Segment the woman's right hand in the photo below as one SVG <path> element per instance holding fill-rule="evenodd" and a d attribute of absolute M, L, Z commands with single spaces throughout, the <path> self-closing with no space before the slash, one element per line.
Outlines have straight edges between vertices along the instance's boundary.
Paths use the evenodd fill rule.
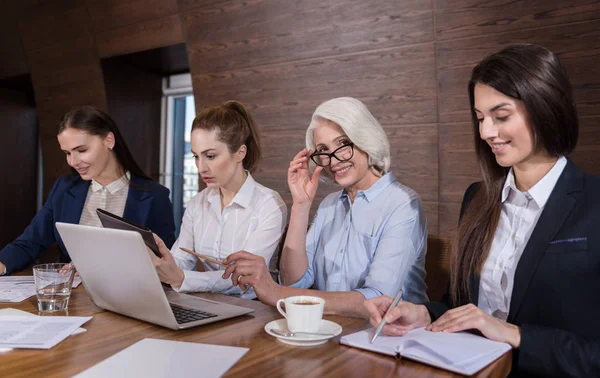
<path fill-rule="evenodd" d="M 431 323 L 431 318 L 426 307 L 422 305 L 416 305 L 409 302 L 401 301 L 397 306 L 390 311 L 390 313 L 385 316 L 386 324 L 383 329 L 383 335 L 402 336 L 412 329 L 426 326 Z M 368 312 L 370 317 L 369 321 L 373 326 L 377 327 L 394 299 L 387 296 L 381 296 L 364 301 L 364 305 Z"/>
<path fill-rule="evenodd" d="M 318 186 L 318 179 L 323 167 L 317 166 L 311 176 L 309 173 L 309 166 L 308 161 L 312 152 L 310 149 L 304 149 L 297 153 L 296 155 L 290 163 L 288 171 L 288 184 L 292 195 L 293 203 L 297 205 L 307 204 L 311 204 L 316 194 Z"/>

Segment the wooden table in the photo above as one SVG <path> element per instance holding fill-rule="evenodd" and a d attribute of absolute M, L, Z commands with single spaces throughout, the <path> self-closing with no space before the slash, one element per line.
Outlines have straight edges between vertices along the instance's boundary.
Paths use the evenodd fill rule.
<path fill-rule="evenodd" d="M 102 310 L 94 305 L 87 295 L 82 284 L 72 294 L 68 315 L 75 316 L 94 316 L 83 326 L 87 332 L 70 337 L 50 350 L 14 350 L 0 354 L 0 375 L 8 377 L 70 377 L 96 364 L 144 338 L 152 338 L 244 347 L 250 348 L 247 354 L 226 373 L 227 377 L 390 377 L 394 376 L 415 377 L 451 377 L 457 375 L 425 365 L 339 345 L 340 336 L 365 329 L 368 325 L 365 320 L 336 316 L 325 317 L 343 326 L 342 334 L 323 345 L 314 347 L 295 347 L 284 344 L 266 333 L 262 327 L 270 321 L 281 318 L 276 309 L 258 302 L 217 294 L 202 293 L 197 296 L 256 309 L 253 314 L 181 331 L 174 331 Z M 511 369 L 511 353 L 507 353 L 480 373 L 481 377 L 505 377 Z M 17 304 L 1 303 L 0 308 L 11 307 L 37 314 L 37 298 L 33 297 Z M 198 373 L 201 377 L 202 366 L 198 365 Z"/>

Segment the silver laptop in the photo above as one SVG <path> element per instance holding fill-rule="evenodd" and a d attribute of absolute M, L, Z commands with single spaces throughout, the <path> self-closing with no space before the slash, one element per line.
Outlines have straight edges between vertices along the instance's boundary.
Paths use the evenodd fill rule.
<path fill-rule="evenodd" d="M 218 302 L 180 293 L 170 290 L 164 290 L 141 235 L 137 232 L 56 222 L 56 226 L 67 250 L 80 275 L 87 292 L 94 304 L 101 308 L 172 329 L 184 329 L 251 313 L 253 309 Z"/>

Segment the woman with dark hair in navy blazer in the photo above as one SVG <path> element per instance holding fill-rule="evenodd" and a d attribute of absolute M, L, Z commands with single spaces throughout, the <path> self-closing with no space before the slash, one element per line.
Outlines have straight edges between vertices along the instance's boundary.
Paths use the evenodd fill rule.
<path fill-rule="evenodd" d="M 99 207 L 116 214 L 131 222 L 148 227 L 161 237 L 168 246 L 174 243 L 174 219 L 168 189 L 152 181 L 141 169 L 134 160 L 115 123 L 106 113 L 92 106 L 84 106 L 70 111 L 62 118 L 58 131 L 58 141 L 66 156 L 67 162 L 73 169 L 73 173 L 59 178 L 54 185 L 43 208 L 38 212 L 21 236 L 0 251 L 0 274 L 8 274 L 23 269 L 32 263 L 56 241 L 60 250 L 60 261 L 67 262 L 70 258 L 55 227 L 57 221 L 69 223 L 101 226 L 95 210 Z"/>
<path fill-rule="evenodd" d="M 600 326 L 597 321 L 600 305 L 600 178 L 582 173 L 566 156 L 576 147 L 578 135 L 578 119 L 567 75 L 557 56 L 543 47 L 532 45 L 513 45 L 485 59 L 473 69 L 469 90 L 476 151 L 483 181 L 470 186 L 464 196 L 457 236 L 452 248 L 449 292 L 440 301 L 419 305 L 403 302 L 390 311 L 384 332 L 389 335 L 401 335 L 414 327 L 426 327 L 430 331 L 454 332 L 472 329 L 490 339 L 511 344 L 514 356 L 512 376 L 600 376 Z M 392 299 L 379 297 L 364 303 L 371 315 L 371 324 L 378 324 Z"/>

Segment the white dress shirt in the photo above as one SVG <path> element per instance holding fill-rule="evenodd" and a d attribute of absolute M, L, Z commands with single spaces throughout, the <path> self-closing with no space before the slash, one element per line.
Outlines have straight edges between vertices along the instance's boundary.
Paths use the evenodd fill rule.
<path fill-rule="evenodd" d="M 131 174 L 128 171 L 126 174 L 106 186 L 104 186 L 94 180 L 91 182 L 80 219 L 79 224 L 92 226 L 101 227 L 102 225 L 95 209 L 100 208 L 121 217 L 123 216 L 129 190 L 129 186 Z"/>
<path fill-rule="evenodd" d="M 256 298 L 254 291 L 250 288 L 244 292 L 237 286 L 232 286 L 231 278 L 221 279 L 224 268 L 216 264 L 201 260 L 204 267 L 204 272 L 193 271 L 197 261 L 196 257 L 180 250 L 180 246 L 191 249 L 199 253 L 222 260 L 234 252 L 244 250 L 263 257 L 268 264 L 279 243 L 287 221 L 287 207 L 278 193 L 259 184 L 248 174 L 247 179 L 229 204 L 221 210 L 220 190 L 207 188 L 193 197 L 190 201 L 183 217 L 180 234 L 171 251 L 178 266 L 184 270 L 184 280 L 178 291 L 182 292 L 199 291 L 207 291 L 235 295 L 250 299 Z"/>
<path fill-rule="evenodd" d="M 501 196 L 503 207 L 493 240 L 489 255 L 485 262 L 481 272 L 478 303 L 479 308 L 499 319 L 506 320 L 509 313 L 516 269 L 520 258 L 547 201 L 567 162 L 566 157 L 561 157 L 547 174 L 531 188 L 525 192 L 517 190 L 512 167 L 507 176 Z"/>

